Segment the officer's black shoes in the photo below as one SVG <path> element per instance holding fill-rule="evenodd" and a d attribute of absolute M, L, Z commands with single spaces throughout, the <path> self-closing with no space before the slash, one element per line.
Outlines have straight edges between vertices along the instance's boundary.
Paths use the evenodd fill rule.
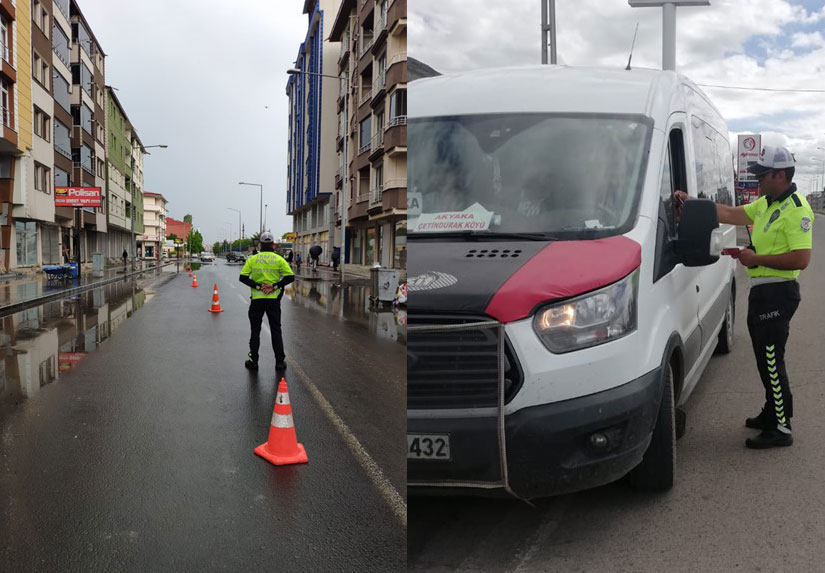
<path fill-rule="evenodd" d="M 255 371 L 259 370 L 258 369 L 258 363 L 256 359 L 253 359 L 251 353 L 249 353 L 248 358 L 245 362 L 245 367 L 250 370 Z"/>
<path fill-rule="evenodd" d="M 746 447 L 753 449 L 765 449 L 775 447 L 784 447 L 791 446 L 793 442 L 793 438 L 791 433 L 785 433 L 775 429 L 764 429 L 759 435 L 754 438 L 748 438 L 746 441 Z"/>
<path fill-rule="evenodd" d="M 775 424 L 775 419 L 763 409 L 758 416 L 747 418 L 745 424 L 748 428 L 764 430 L 772 429 Z"/>
<path fill-rule="evenodd" d="M 282 362 L 276 362 L 276 371 L 282 372 L 286 370 L 287 366 L 286 362 L 284 361 Z"/>

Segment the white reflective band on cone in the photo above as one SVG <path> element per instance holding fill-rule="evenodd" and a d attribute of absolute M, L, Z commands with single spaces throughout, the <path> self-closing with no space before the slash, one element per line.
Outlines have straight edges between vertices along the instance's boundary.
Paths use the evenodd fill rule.
<path fill-rule="evenodd" d="M 281 414 L 273 413 L 271 421 L 271 426 L 276 428 L 287 429 L 294 427 L 293 419 L 291 414 Z"/>
<path fill-rule="evenodd" d="M 278 393 L 276 399 L 276 403 L 279 404 L 286 404 L 286 405 L 290 404 L 289 395 L 286 393 Z"/>

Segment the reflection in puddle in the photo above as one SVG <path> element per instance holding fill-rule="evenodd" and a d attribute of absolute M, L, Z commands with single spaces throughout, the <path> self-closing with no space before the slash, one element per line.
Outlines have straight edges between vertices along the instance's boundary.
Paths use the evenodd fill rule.
<path fill-rule="evenodd" d="M 109 338 L 113 332 L 146 303 L 146 293 L 132 281 L 126 282 L 121 281 L 102 288 L 85 292 L 70 298 L 55 301 L 0 318 L 0 401 L 8 402 L 32 397 L 42 388 L 73 368 L 100 344 Z"/>
<path fill-rule="evenodd" d="M 392 340 L 406 345 L 406 309 L 391 309 L 386 307 L 379 312 L 370 309 L 369 288 L 354 285 L 343 289 L 325 281 L 298 280 L 287 289 L 286 295 L 294 303 L 307 308 L 320 309 L 329 314 L 351 321 L 366 324 L 370 332 L 379 338 Z"/>

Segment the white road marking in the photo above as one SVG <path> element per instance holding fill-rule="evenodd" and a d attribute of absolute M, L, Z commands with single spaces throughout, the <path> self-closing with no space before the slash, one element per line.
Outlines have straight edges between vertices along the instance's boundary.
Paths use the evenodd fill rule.
<path fill-rule="evenodd" d="M 533 535 L 528 542 L 526 551 L 520 558 L 516 567 L 513 571 L 515 573 L 523 573 L 542 569 L 530 565 L 530 561 L 532 561 L 540 549 L 558 527 L 565 512 L 572 502 L 574 495 L 569 495 L 559 498 L 553 502 L 553 506 L 548 509 L 540 525 L 536 529 Z"/>
<path fill-rule="evenodd" d="M 367 452 L 346 424 L 337 414 L 331 405 L 303 370 L 294 362 L 290 362 L 288 367 L 294 370 L 300 377 L 318 405 L 341 436 L 354 456 L 396 516 L 405 528 L 407 523 L 407 507 L 403 498 L 383 473 L 378 465 Z M 271 332 L 267 324 L 262 325 L 271 337 Z"/>

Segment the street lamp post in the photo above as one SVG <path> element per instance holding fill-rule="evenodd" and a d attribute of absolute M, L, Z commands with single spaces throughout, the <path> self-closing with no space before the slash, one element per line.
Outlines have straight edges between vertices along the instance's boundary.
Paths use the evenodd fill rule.
<path fill-rule="evenodd" d="M 130 182 L 131 206 L 131 240 L 133 269 L 136 259 L 136 242 L 135 229 L 136 207 L 135 203 L 134 174 L 135 163 L 134 158 L 135 142 L 132 142 L 132 151 L 130 159 L 130 164 L 132 171 Z M 165 144 L 156 144 L 158 145 L 141 146 L 144 151 L 150 148 L 160 148 L 165 149 L 169 146 Z"/>
<path fill-rule="evenodd" d="M 348 115 L 349 83 L 349 78 L 345 76 L 340 76 L 302 71 L 294 68 L 287 70 L 287 75 L 313 75 L 330 78 L 334 78 L 344 82 L 345 93 L 343 105 L 344 122 L 343 155 L 342 178 L 342 238 L 340 268 L 340 283 L 344 285 L 344 270 L 346 255 L 347 201 L 348 161 L 347 148 L 347 144 L 349 136 Z"/>
<path fill-rule="evenodd" d="M 264 210 L 263 225 L 262 229 L 266 227 L 266 211 L 267 213 L 268 204 L 264 204 Z"/>
<path fill-rule="evenodd" d="M 263 212 L 262 193 L 263 185 L 255 183 L 239 182 L 239 185 L 259 186 L 260 190 L 260 210 L 259 227 L 260 225 L 259 234 L 259 238 L 263 231 Z"/>
<path fill-rule="evenodd" d="M 240 210 L 229 207 L 226 208 L 237 212 L 239 216 L 239 228 L 238 226 L 239 234 L 239 251 L 241 247 L 241 238 L 242 240 L 241 233 L 242 226 L 241 217 L 241 212 Z"/>

